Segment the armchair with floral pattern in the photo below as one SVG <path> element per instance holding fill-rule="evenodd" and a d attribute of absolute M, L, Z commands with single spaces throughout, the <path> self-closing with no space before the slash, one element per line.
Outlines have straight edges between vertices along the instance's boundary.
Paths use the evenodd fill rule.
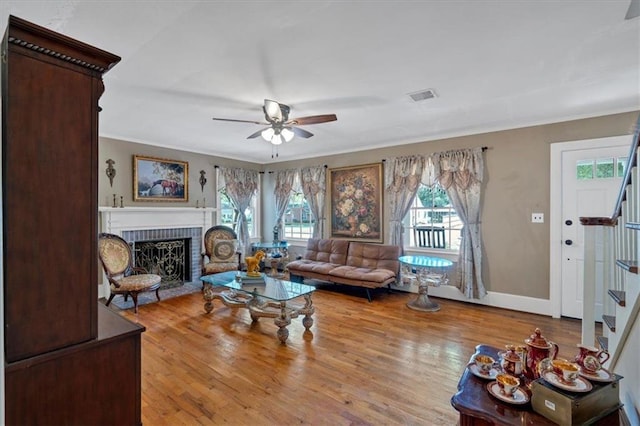
<path fill-rule="evenodd" d="M 138 267 L 134 267 L 132 263 L 133 258 L 129 244 L 123 239 L 117 235 L 105 233 L 101 233 L 99 237 L 98 250 L 99 258 L 110 285 L 110 295 L 106 305 L 107 307 L 111 302 L 116 294 L 123 294 L 126 302 L 128 295 L 132 297 L 134 304 L 134 312 L 138 313 L 138 294 L 142 292 L 151 291 L 155 290 L 157 299 L 161 300 L 158 292 L 161 281 L 161 276 L 154 274 L 149 274 L 144 268 Z"/>

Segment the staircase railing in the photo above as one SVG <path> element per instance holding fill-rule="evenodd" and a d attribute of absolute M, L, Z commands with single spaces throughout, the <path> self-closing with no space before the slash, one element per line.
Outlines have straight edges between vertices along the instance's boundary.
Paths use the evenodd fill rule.
<path fill-rule="evenodd" d="M 583 293 L 582 344 L 593 345 L 596 340 L 595 333 L 595 322 L 602 320 L 611 331 L 616 331 L 615 304 L 625 306 L 625 274 L 629 272 L 637 273 L 638 261 L 638 229 L 640 229 L 640 213 L 638 205 L 638 151 L 640 132 L 640 116 L 635 129 L 620 190 L 611 217 L 581 217 L 580 221 L 584 228 L 584 270 Z M 595 319 L 596 285 L 597 274 L 596 267 L 598 254 L 602 254 L 603 266 L 600 277 L 603 283 L 603 315 L 601 319 Z M 632 327 L 625 324 L 617 324 L 622 327 L 618 347 L 622 348 Z M 634 300 L 630 318 L 635 318 L 640 308 L 640 302 Z M 619 356 L 619 351 L 614 351 L 609 367 L 613 368 Z M 607 339 L 599 339 L 601 345 L 607 346 Z M 602 245 L 596 244 L 601 231 Z"/>

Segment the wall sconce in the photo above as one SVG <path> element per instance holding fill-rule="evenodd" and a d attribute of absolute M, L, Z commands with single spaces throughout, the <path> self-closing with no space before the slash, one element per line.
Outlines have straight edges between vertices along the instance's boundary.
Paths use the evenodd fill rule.
<path fill-rule="evenodd" d="M 203 192 L 205 184 L 206 184 L 207 180 L 205 176 L 206 172 L 203 170 L 201 170 L 200 173 L 200 177 L 199 182 L 201 186 L 201 191 Z"/>
<path fill-rule="evenodd" d="M 112 166 L 115 164 L 115 160 L 109 159 L 105 161 L 108 165 L 107 169 L 105 170 L 106 174 L 110 181 L 110 185 L 112 188 L 113 184 L 113 180 L 116 174 L 116 169 Z"/>

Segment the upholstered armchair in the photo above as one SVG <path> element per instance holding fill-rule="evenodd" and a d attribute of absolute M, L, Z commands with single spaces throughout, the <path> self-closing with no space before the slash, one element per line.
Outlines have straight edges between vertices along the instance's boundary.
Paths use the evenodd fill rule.
<path fill-rule="evenodd" d="M 110 296 L 106 304 L 108 306 L 114 298 L 116 294 L 124 294 L 125 302 L 130 295 L 134 303 L 134 312 L 138 313 L 138 294 L 142 292 L 151 291 L 155 290 L 157 299 L 160 300 L 159 289 L 161 281 L 161 276 L 154 274 L 149 274 L 144 268 L 138 267 L 134 267 L 132 263 L 133 258 L 129 244 L 123 239 L 117 235 L 105 233 L 99 234 L 99 242 L 98 251 L 101 264 L 110 284 Z"/>
<path fill-rule="evenodd" d="M 202 253 L 202 275 L 209 275 L 224 272 L 233 271 L 237 271 L 241 269 L 241 254 L 238 250 L 238 243 L 237 236 L 234 230 L 229 227 L 222 225 L 216 225 L 207 230 L 204 237 L 204 253 Z"/>

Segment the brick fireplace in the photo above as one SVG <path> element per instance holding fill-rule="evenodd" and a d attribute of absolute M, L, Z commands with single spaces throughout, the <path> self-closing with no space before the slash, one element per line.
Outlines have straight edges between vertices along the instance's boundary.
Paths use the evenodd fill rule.
<path fill-rule="evenodd" d="M 100 231 L 119 235 L 131 245 L 138 263 L 142 262 L 147 269 L 164 277 L 160 288 L 166 288 L 182 284 L 176 282 L 182 279 L 186 282 L 199 281 L 201 266 L 201 254 L 203 250 L 203 236 L 206 230 L 213 225 L 215 208 L 153 207 L 126 207 L 122 208 L 100 207 Z M 104 276 L 98 293 L 100 297 L 108 297 L 110 288 Z M 176 259 L 178 255 L 183 256 L 184 265 L 180 266 Z M 184 271 L 175 271 L 181 267 Z M 177 277 L 185 272 L 181 279 Z M 179 249 L 182 241 L 183 250 Z"/>
<path fill-rule="evenodd" d="M 184 283 L 198 280 L 200 276 L 200 251 L 202 236 L 202 228 L 170 228 L 168 229 L 153 229 L 130 231 L 123 231 L 122 236 L 131 246 L 135 265 L 144 268 L 151 273 L 159 274 L 162 278 L 161 289 L 175 287 Z"/>

